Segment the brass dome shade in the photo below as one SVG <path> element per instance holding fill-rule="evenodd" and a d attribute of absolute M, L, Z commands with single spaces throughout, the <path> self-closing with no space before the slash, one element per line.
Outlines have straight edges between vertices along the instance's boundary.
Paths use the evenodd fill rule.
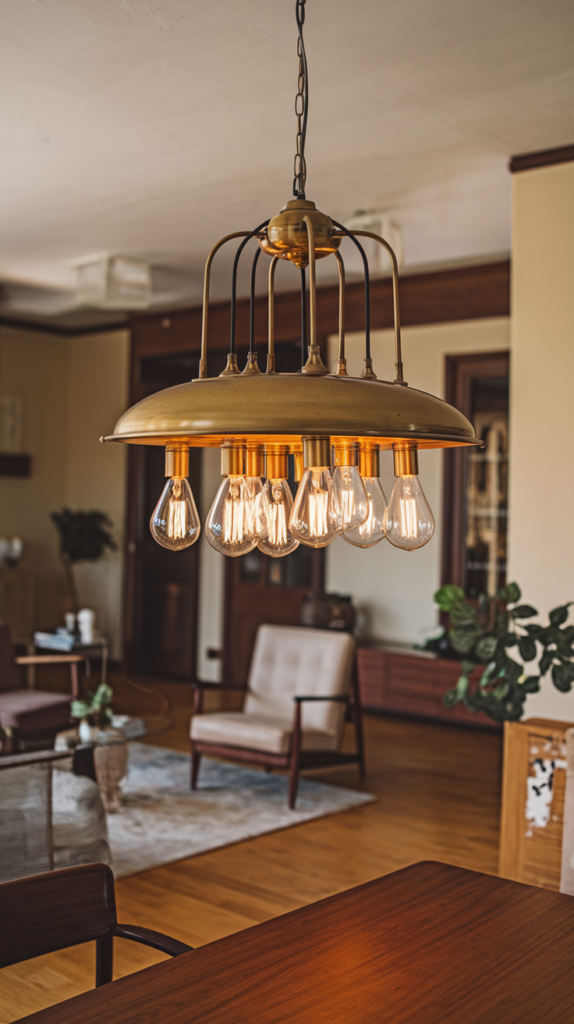
<path fill-rule="evenodd" d="M 226 439 L 243 438 L 262 443 L 269 440 L 293 443 L 306 434 L 319 434 L 357 439 L 368 438 L 382 448 L 389 448 L 401 441 L 414 443 L 420 448 L 440 448 L 477 443 L 472 425 L 460 412 L 437 397 L 415 389 L 383 381 L 330 375 L 320 377 L 279 373 L 204 379 L 175 386 L 147 397 L 131 408 L 120 418 L 112 434 L 104 440 L 161 445 L 177 442 L 192 446 L 218 446 Z"/>
<path fill-rule="evenodd" d="M 197 541 L 202 529 L 186 475 L 189 447 L 222 447 L 222 481 L 205 523 L 205 536 L 213 548 L 227 556 L 241 556 L 258 547 L 267 557 L 289 556 L 301 544 L 322 549 L 338 534 L 357 547 L 369 547 L 387 537 L 392 544 L 410 551 L 425 545 L 434 533 L 434 520 L 418 479 L 418 450 L 479 444 L 469 421 L 456 409 L 433 395 L 408 387 L 403 375 L 397 257 L 386 239 L 367 231 L 350 231 L 318 210 L 305 196 L 306 165 L 304 153 L 308 105 L 307 68 L 302 29 L 306 0 L 296 0 L 299 70 L 296 105 L 297 127 L 293 196 L 280 213 L 249 231 L 234 231 L 220 240 L 208 255 L 205 270 L 199 379 L 152 394 L 125 412 L 106 441 L 165 446 L 167 482 L 151 518 L 151 533 L 162 546 L 177 551 Z M 395 347 L 395 374 L 393 382 L 377 380 L 370 348 L 370 288 L 367 256 L 357 236 L 374 238 L 390 255 L 392 274 Z M 231 294 L 231 336 L 227 364 L 218 378 L 207 378 L 208 327 L 211 266 L 218 250 L 229 241 L 239 240 L 233 263 Z M 302 308 L 300 373 L 281 373 L 280 354 L 274 351 L 274 273 L 280 258 L 299 268 Z M 345 353 L 345 268 L 339 249 L 343 238 L 348 237 L 362 256 L 365 281 L 365 354 L 361 377 L 348 376 Z M 317 325 L 316 260 L 332 255 L 339 268 L 339 341 L 336 373 L 330 373 L 321 358 Z M 241 373 L 235 343 L 235 324 L 238 262 L 248 242 L 257 242 L 251 270 L 250 344 L 247 365 Z M 256 265 L 262 253 L 270 257 L 268 276 L 268 344 L 266 372 L 260 372 L 255 344 Z M 395 484 L 388 507 L 378 479 L 378 449 L 394 449 Z M 293 498 L 288 480 L 288 451 L 294 455 L 297 492 Z M 331 446 L 337 454 L 331 469 Z"/>

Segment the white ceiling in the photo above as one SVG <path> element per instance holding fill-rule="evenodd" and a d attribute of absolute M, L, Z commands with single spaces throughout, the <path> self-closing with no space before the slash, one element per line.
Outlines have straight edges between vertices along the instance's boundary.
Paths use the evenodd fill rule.
<path fill-rule="evenodd" d="M 163 269 L 162 300 L 199 300 L 204 259 L 211 245 L 226 232 L 251 227 L 278 211 L 291 196 L 295 125 L 294 98 L 297 70 L 293 0 L 4 0 L 0 6 L 0 280 L 67 289 L 72 261 L 97 251 L 142 258 Z M 510 180 L 506 165 L 511 154 L 569 144 L 574 138 L 574 3 L 562 0 L 308 0 L 305 33 L 310 72 L 310 109 L 307 150 L 309 199 L 338 220 L 347 220 L 358 208 L 388 211 L 403 228 L 407 268 L 481 259 L 508 252 L 510 245 Z M 216 264 L 215 294 L 223 297 L 229 284 L 229 256 Z"/>

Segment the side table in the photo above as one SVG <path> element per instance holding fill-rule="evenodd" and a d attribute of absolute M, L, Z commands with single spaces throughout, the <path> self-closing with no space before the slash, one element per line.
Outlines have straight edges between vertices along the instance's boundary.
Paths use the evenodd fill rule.
<path fill-rule="evenodd" d="M 84 644 L 76 641 L 68 653 L 85 655 L 89 662 L 90 657 L 101 657 L 101 671 L 100 682 L 104 685 L 107 681 L 107 668 L 109 656 L 109 641 L 107 637 L 98 636 L 89 644 Z M 29 649 L 29 653 L 33 654 L 37 652 L 51 653 L 55 653 L 55 649 L 51 647 L 44 647 L 40 644 L 36 644 L 32 642 Z M 34 676 L 32 676 L 28 684 L 30 689 L 34 689 Z"/>

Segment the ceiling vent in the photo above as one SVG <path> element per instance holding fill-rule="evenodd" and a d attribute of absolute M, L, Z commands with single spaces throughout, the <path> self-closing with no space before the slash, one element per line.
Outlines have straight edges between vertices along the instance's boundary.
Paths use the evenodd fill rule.
<path fill-rule="evenodd" d="M 76 300 L 80 305 L 106 309 L 123 310 L 147 309 L 152 304 L 152 282 L 151 267 L 147 263 L 124 257 L 101 254 L 77 260 L 74 265 Z"/>
<path fill-rule="evenodd" d="M 404 245 L 401 227 L 387 214 L 380 211 L 364 211 L 360 210 L 355 213 L 347 220 L 345 225 L 351 232 L 362 231 L 369 231 L 381 236 L 389 243 L 395 252 L 399 268 L 403 266 L 404 260 Z M 391 266 L 390 259 L 381 244 L 371 239 L 360 236 L 359 240 L 364 249 L 368 259 L 370 275 L 374 277 L 387 275 L 391 273 Z M 346 241 L 345 256 L 345 268 L 349 274 L 358 274 L 363 275 L 363 265 L 361 256 L 356 246 Z"/>

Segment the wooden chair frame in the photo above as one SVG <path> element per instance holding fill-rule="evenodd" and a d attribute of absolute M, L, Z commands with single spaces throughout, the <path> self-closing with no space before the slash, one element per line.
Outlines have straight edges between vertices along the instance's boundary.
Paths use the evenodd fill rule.
<path fill-rule="evenodd" d="M 126 938 L 156 949 L 170 956 L 178 956 L 193 949 L 188 945 L 154 930 L 117 922 L 113 872 L 105 864 L 89 864 L 49 872 L 0 884 L 0 968 L 88 941 L 96 941 L 96 987 L 109 983 L 113 977 L 113 937 Z"/>
<path fill-rule="evenodd" d="M 288 807 L 292 810 L 295 806 L 300 771 L 308 769 L 357 763 L 361 780 L 365 775 L 364 746 L 360 697 L 356 669 L 354 660 L 348 695 L 335 696 L 299 695 L 294 697 L 294 712 L 291 751 L 286 754 L 276 754 L 258 750 L 222 744 L 213 744 L 203 741 L 191 741 L 191 789 L 196 790 L 201 757 L 205 755 L 235 762 L 261 765 L 268 771 L 276 769 L 289 771 Z M 304 702 L 314 702 L 334 701 L 346 704 L 345 721 L 353 721 L 356 745 L 354 752 L 331 751 L 302 751 L 301 709 Z M 191 685 L 194 690 L 194 714 L 201 714 L 203 710 L 203 695 L 205 690 L 218 691 L 233 691 L 246 694 L 245 688 L 216 683 L 196 682 Z"/>

